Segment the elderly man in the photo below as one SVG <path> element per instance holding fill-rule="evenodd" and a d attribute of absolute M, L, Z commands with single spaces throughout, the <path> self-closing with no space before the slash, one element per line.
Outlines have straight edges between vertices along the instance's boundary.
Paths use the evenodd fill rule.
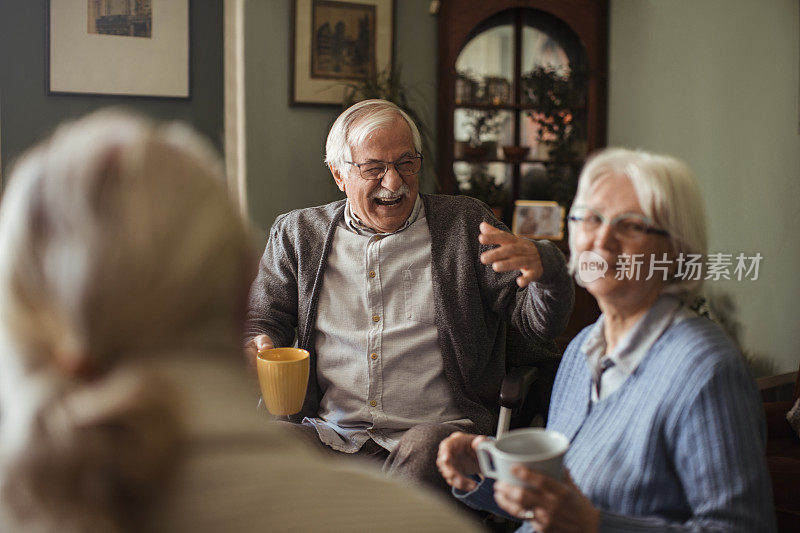
<path fill-rule="evenodd" d="M 456 430 L 487 432 L 496 421 L 500 383 L 506 371 L 505 336 L 509 323 L 531 340 L 549 341 L 564 329 L 573 304 L 573 286 L 561 254 L 551 242 L 532 242 L 509 234 L 482 203 L 465 197 L 418 194 L 421 138 L 412 120 L 392 102 L 371 99 L 351 106 L 339 116 L 328 135 L 325 160 L 346 200 L 280 215 L 272 228 L 250 296 L 247 352 L 252 359 L 258 349 L 292 345 L 297 331 L 298 346 L 311 351 L 311 373 L 305 404 L 290 426 L 329 450 L 381 459 L 385 472 L 447 490 L 435 467 L 438 442 Z"/>

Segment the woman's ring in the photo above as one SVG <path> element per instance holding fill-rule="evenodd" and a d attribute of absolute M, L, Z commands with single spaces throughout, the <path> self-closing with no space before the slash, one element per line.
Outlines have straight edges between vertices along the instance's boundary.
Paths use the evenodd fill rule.
<path fill-rule="evenodd" d="M 525 510 L 524 512 L 520 514 L 520 518 L 527 520 L 533 520 L 535 516 L 534 511 L 532 510 Z"/>

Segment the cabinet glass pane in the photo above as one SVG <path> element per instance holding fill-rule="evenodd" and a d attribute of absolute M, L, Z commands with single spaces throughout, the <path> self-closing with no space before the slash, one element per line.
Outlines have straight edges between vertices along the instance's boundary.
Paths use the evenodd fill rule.
<path fill-rule="evenodd" d="M 566 71 L 569 65 L 569 58 L 563 48 L 553 39 L 547 34 L 535 28 L 528 26 L 524 26 L 522 32 L 522 73 L 531 71 L 540 66 L 548 66 Z"/>
<path fill-rule="evenodd" d="M 548 181 L 546 168 L 544 164 L 540 163 L 522 164 L 520 170 L 520 177 L 518 193 L 518 198 L 528 200 L 542 200 L 547 201 L 552 200 L 552 195 L 550 191 L 550 186 Z"/>
<path fill-rule="evenodd" d="M 470 40 L 463 49 L 456 60 L 456 69 L 459 75 L 456 81 L 456 89 L 455 100 L 457 104 L 484 103 L 497 105 L 512 103 L 513 56 L 514 52 L 513 25 L 505 24 L 487 29 Z"/>
<path fill-rule="evenodd" d="M 453 170 L 456 177 L 459 193 L 475 197 L 492 206 L 502 205 L 507 200 L 507 185 L 510 181 L 510 166 L 503 163 L 473 163 L 455 161 L 453 165 Z"/>
<path fill-rule="evenodd" d="M 489 150 L 485 157 L 494 158 L 498 157 L 498 148 L 513 143 L 513 114 L 510 110 L 487 109 L 471 109 L 457 108 L 454 113 L 454 139 L 457 143 L 456 150 L 458 150 L 458 143 L 465 143 L 473 146 L 488 145 Z M 459 158 L 464 156 L 455 152 L 454 157 Z"/>
<path fill-rule="evenodd" d="M 520 113 L 520 145 L 531 147 L 527 158 L 538 160 L 547 160 L 549 155 L 548 147 L 547 143 L 543 143 L 539 142 L 539 133 L 540 127 L 530 116 L 527 112 Z"/>

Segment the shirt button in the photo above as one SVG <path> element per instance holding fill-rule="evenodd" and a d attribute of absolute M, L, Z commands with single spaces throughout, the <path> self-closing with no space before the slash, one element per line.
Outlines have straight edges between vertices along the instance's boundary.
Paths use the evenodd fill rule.
<path fill-rule="evenodd" d="M 374 315 L 372 318 L 373 322 L 379 322 L 380 318 L 379 315 Z"/>
<path fill-rule="evenodd" d="M 375 271 L 374 270 L 369 272 L 369 276 L 370 278 L 374 278 L 376 275 Z"/>
<path fill-rule="evenodd" d="M 370 401 L 370 406 L 375 407 L 377 404 L 377 402 L 373 400 L 374 401 Z"/>
<path fill-rule="evenodd" d="M 370 356 L 372 360 L 376 360 L 378 358 L 378 354 L 376 353 L 371 353 Z"/>

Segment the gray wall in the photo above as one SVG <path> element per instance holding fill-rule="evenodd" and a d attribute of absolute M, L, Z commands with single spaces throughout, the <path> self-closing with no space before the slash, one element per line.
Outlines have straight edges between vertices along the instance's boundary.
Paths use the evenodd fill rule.
<path fill-rule="evenodd" d="M 246 0 L 245 37 L 246 132 L 248 204 L 250 213 L 257 226 L 264 229 L 271 225 L 277 215 L 292 209 L 322 204 L 342 197 L 323 162 L 325 141 L 328 129 L 342 109 L 334 106 L 289 107 L 290 34 L 291 0 Z M 395 64 L 402 67 L 404 82 L 412 89 L 428 119 L 427 124 L 435 139 L 437 31 L 437 18 L 428 14 L 429 0 L 395 0 Z M 426 191 L 433 187 L 434 178 L 428 175 L 423 186 Z"/>
<path fill-rule="evenodd" d="M 707 289 L 717 305 L 729 300 L 728 318 L 738 324 L 741 341 L 758 375 L 797 370 L 800 335 L 796 317 L 800 278 L 794 273 L 800 262 L 800 212 L 795 205 L 800 195 L 800 147 L 798 97 L 800 93 L 800 15 L 797 0 L 611 0 L 608 143 L 673 154 L 687 161 L 697 175 L 707 204 L 711 251 L 764 255 L 759 281 L 707 283 Z M 320 204 L 341 197 L 322 161 L 326 131 L 340 110 L 328 107 L 287 107 L 291 0 L 246 0 L 246 81 L 248 189 L 250 214 L 261 229 L 268 227 L 277 215 L 291 209 Z M 396 0 L 395 60 L 403 66 L 404 81 L 422 92 L 431 129 L 435 128 L 437 19 L 427 14 L 429 0 Z M 431 190 L 433 179 L 429 175 L 426 190 Z"/>
<path fill-rule="evenodd" d="M 223 132 L 222 0 L 203 0 L 191 2 L 190 22 L 191 26 L 191 100 L 174 100 L 126 97 L 75 95 L 47 96 L 46 91 L 46 58 L 47 50 L 45 45 L 47 0 L 1 0 L 0 5 L 0 136 L 4 180 L 7 176 L 5 170 L 22 151 L 39 141 L 63 120 L 80 116 L 101 107 L 122 105 L 141 113 L 162 119 L 174 119 L 188 122 L 205 135 L 221 150 Z"/>
<path fill-rule="evenodd" d="M 800 290 L 800 208 L 800 109 L 800 3 L 796 0 L 611 0 L 608 144 L 636 147 L 673 154 L 685 160 L 695 172 L 706 200 L 711 252 L 763 254 L 759 280 L 707 282 L 706 289 L 715 302 L 730 301 L 729 317 L 739 324 L 741 341 L 757 374 L 770 374 L 798 370 L 800 335 L 797 313 Z"/>

